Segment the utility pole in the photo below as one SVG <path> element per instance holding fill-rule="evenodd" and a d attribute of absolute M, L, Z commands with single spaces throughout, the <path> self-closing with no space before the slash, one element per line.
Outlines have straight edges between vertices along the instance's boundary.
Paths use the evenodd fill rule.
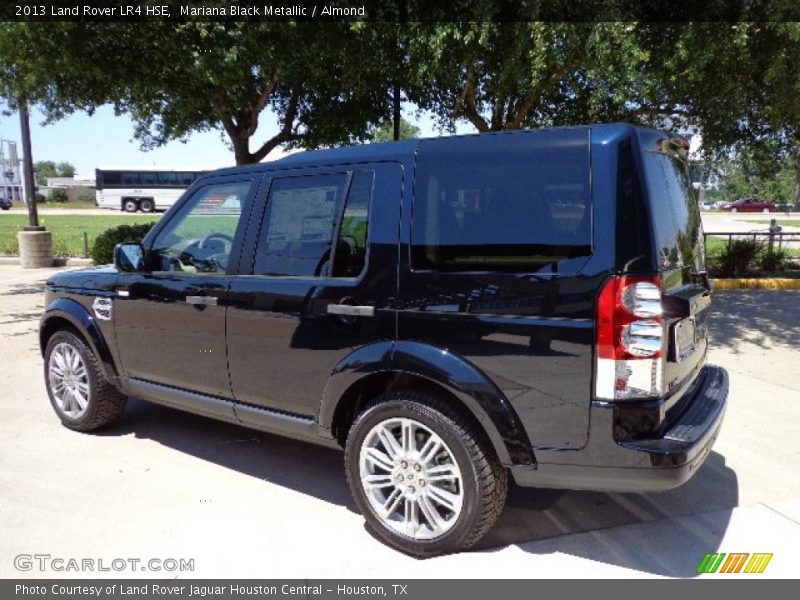
<path fill-rule="evenodd" d="M 29 225 L 27 230 L 40 230 L 38 219 L 38 212 L 35 199 L 35 185 L 32 156 L 28 106 L 26 100 L 20 100 L 19 104 L 20 124 L 22 143 L 24 167 L 25 199 L 28 208 L 29 220 Z"/>
<path fill-rule="evenodd" d="M 26 100 L 20 100 L 18 104 L 20 115 L 20 119 L 24 166 L 25 194 L 29 217 L 29 225 L 16 233 L 19 246 L 20 264 L 23 269 L 52 267 L 54 262 L 53 258 L 52 235 L 45 227 L 39 226 L 37 206 L 35 200 L 35 186 L 32 157 L 28 106 Z"/>

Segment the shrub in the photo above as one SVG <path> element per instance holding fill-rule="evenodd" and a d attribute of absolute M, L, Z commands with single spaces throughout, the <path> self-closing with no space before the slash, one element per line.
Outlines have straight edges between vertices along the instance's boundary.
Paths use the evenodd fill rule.
<path fill-rule="evenodd" d="M 66 191 L 62 189 L 54 189 L 49 193 L 48 201 L 56 203 L 65 203 L 69 201 L 68 195 Z"/>
<path fill-rule="evenodd" d="M 36 193 L 35 196 L 35 203 L 37 204 L 41 204 L 46 202 L 46 199 L 44 195 L 40 193 Z"/>
<path fill-rule="evenodd" d="M 749 239 L 733 239 L 730 244 L 726 244 L 720 251 L 711 258 L 712 267 L 720 277 L 741 277 L 746 274 L 751 265 L 762 251 L 762 244 L 757 241 Z"/>
<path fill-rule="evenodd" d="M 114 248 L 117 244 L 127 242 L 140 242 L 150 230 L 154 223 L 144 223 L 142 224 L 125 224 L 112 228 L 106 230 L 98 236 L 95 240 L 91 250 L 91 257 L 96 265 L 113 263 L 114 258 Z"/>
<path fill-rule="evenodd" d="M 786 271 L 789 255 L 787 251 L 780 249 L 768 249 L 761 255 L 759 260 L 760 264 L 760 268 L 764 271 L 772 273 L 782 273 Z"/>

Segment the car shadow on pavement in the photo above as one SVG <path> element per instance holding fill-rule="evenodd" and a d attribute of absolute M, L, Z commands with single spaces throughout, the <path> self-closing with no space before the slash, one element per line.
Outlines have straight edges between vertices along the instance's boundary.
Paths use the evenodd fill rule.
<path fill-rule="evenodd" d="M 630 494 L 521 488 L 512 487 L 506 509 L 495 526 L 479 544 L 481 550 L 515 544 L 525 551 L 539 554 L 556 552 L 663 576 L 691 577 L 696 575 L 696 568 L 706 553 L 716 552 L 727 530 L 732 509 L 739 504 L 738 480 L 734 471 L 726 466 L 722 455 L 712 451 L 706 463 L 690 481 L 678 488 L 662 493 Z M 642 525 L 634 529 L 625 526 Z M 700 523 L 693 522 L 690 515 Z"/>
<path fill-rule="evenodd" d="M 797 308 L 800 297 L 800 291 L 788 290 L 772 290 L 768 291 L 754 290 L 732 290 L 714 294 L 710 329 L 713 346 L 724 348 L 739 354 L 739 345 L 744 342 L 764 347 L 776 344 L 795 345 L 797 340 L 796 332 L 800 326 L 800 312 Z"/>
<path fill-rule="evenodd" d="M 356 511 L 345 480 L 342 453 L 336 450 L 254 430 L 131 398 L 121 419 L 112 426 L 97 431 L 94 435 L 117 436 L 132 434 L 138 438 L 151 440 L 170 448 L 256 478 Z"/>
<path fill-rule="evenodd" d="M 726 466 L 723 456 L 712 452 L 707 462 L 692 480 L 680 488 L 659 494 L 635 495 L 519 488 L 512 485 L 506 509 L 498 522 L 474 550 L 488 552 L 513 544 L 532 553 L 561 552 L 659 575 L 690 577 L 706 552 L 715 552 L 727 528 L 731 509 L 738 504 L 738 485 L 735 473 Z M 95 434 L 105 436 L 134 435 L 224 467 L 358 512 L 345 481 L 342 453 L 336 450 L 261 432 L 149 403 L 131 398 L 124 416 L 118 423 Z M 662 522 L 669 525 L 660 528 L 658 540 L 626 535 L 618 543 L 603 539 L 602 530 L 644 523 L 658 524 Z M 711 533 L 705 530 L 696 532 L 667 518 L 714 512 Z M 591 532 L 589 542 L 570 535 Z"/>

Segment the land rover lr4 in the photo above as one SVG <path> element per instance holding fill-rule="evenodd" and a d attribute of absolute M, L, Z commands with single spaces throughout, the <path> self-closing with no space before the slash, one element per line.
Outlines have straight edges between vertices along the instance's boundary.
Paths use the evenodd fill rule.
<path fill-rule="evenodd" d="M 696 200 L 685 171 L 686 142 L 660 132 L 623 125 L 602 125 L 418 140 L 298 153 L 274 162 L 204 174 L 155 225 L 142 242 L 118 245 L 114 265 L 53 275 L 48 281 L 40 335 L 46 385 L 53 408 L 65 426 L 80 432 L 106 426 L 122 414 L 128 395 L 267 432 L 344 448 L 345 473 L 357 504 L 379 537 L 404 552 L 425 556 L 468 548 L 486 533 L 502 510 L 510 476 L 520 486 L 645 492 L 682 485 L 703 464 L 720 429 L 728 391 L 727 373 L 706 363 L 710 290 L 704 267 L 703 235 Z"/>

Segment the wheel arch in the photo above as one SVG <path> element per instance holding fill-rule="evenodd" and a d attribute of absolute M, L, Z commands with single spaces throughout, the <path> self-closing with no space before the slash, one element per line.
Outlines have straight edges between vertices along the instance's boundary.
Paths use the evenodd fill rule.
<path fill-rule="evenodd" d="M 480 371 L 461 357 L 442 349 L 414 342 L 397 342 L 392 344 L 391 355 L 369 365 L 357 360 L 346 360 L 334 372 L 326 387 L 320 413 L 320 427 L 343 444 L 350 425 L 359 411 L 367 402 L 388 391 L 413 388 L 434 393 L 470 419 L 486 436 L 503 465 L 534 465 L 536 461 L 531 445 L 516 413 L 501 391 Z"/>
<path fill-rule="evenodd" d="M 69 329 L 83 338 L 100 362 L 107 378 L 110 380 L 118 375 L 117 369 L 109 347 L 102 333 L 91 315 L 86 308 L 74 300 L 66 298 L 58 298 L 49 305 L 41 319 L 39 333 L 40 352 L 44 355 L 49 338 L 59 330 Z"/>

